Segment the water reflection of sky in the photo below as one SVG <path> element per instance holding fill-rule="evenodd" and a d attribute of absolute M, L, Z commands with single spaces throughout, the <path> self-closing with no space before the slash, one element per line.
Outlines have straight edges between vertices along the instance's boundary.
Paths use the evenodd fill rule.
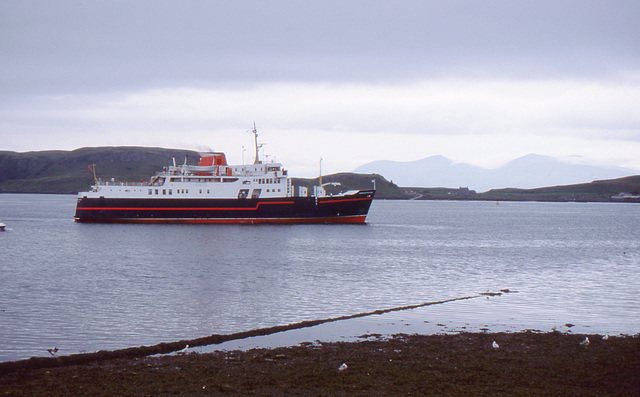
<path fill-rule="evenodd" d="M 576 313 L 570 308 L 559 310 L 532 310 L 530 304 L 519 304 L 519 299 L 517 292 L 494 296 L 483 296 L 417 308 L 330 322 L 311 327 L 287 331 L 275 334 L 225 342 L 219 345 L 213 345 L 191 348 L 197 352 L 208 352 L 220 350 L 245 350 L 255 348 L 270 348 L 294 345 L 311 342 L 348 342 L 364 340 L 368 338 L 383 338 L 398 334 L 438 334 L 468 332 L 519 332 L 529 330 L 536 332 L 548 332 L 554 330 L 565 333 L 590 333 L 617 335 L 635 335 L 640 326 L 640 319 L 636 318 L 631 320 L 627 317 L 613 320 L 609 317 L 594 314 L 590 317 L 584 313 Z M 590 319 L 588 323 L 584 322 L 586 318 Z"/>

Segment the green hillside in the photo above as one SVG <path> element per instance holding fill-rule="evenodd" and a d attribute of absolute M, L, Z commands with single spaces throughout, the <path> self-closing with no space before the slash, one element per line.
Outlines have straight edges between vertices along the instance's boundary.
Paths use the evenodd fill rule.
<path fill-rule="evenodd" d="M 181 164 L 188 155 L 190 165 L 197 163 L 199 156 L 197 152 L 192 151 L 156 148 L 128 147 L 101 147 L 97 148 L 83 148 L 72 151 L 44 151 L 20 153 L 4 151 L 0 152 L 0 193 L 75 193 L 88 189 L 93 183 L 93 174 L 86 169 L 92 164 L 96 164 L 97 178 L 132 181 L 146 180 L 157 171 L 172 163 L 172 157 Z"/>
<path fill-rule="evenodd" d="M 499 189 L 493 190 L 480 194 L 484 199 L 505 201 L 509 200 L 522 201 L 587 201 L 591 202 L 608 201 L 640 201 L 636 197 L 640 197 L 640 176 L 629 177 L 607 180 L 594 181 L 590 183 L 559 186 L 531 189 Z M 622 199 L 612 199 L 612 197 L 620 194 L 625 193 L 632 197 Z"/>
<path fill-rule="evenodd" d="M 425 188 L 419 187 L 403 188 L 406 193 L 412 195 L 412 199 L 431 200 L 481 200 L 504 201 L 561 201 L 602 202 L 613 201 L 640 202 L 640 176 L 632 176 L 617 179 L 594 181 L 590 183 L 558 186 L 532 189 L 496 189 L 481 193 L 463 189 L 441 188 Z M 618 197 L 621 193 L 626 195 Z"/>

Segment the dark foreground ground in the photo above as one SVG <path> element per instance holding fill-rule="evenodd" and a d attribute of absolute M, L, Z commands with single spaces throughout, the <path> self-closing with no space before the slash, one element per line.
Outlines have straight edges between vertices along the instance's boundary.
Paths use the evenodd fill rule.
<path fill-rule="evenodd" d="M 100 361 L 76 365 L 35 369 L 16 369 L 0 374 L 0 396 L 90 395 L 95 396 L 198 395 L 392 395 L 541 396 L 640 396 L 640 337 L 611 337 L 605 341 L 599 335 L 589 335 L 590 343 L 587 347 L 580 345 L 586 335 L 524 332 L 520 333 L 465 333 L 453 335 L 399 335 L 383 340 L 370 337 L 367 341 L 348 343 L 317 343 L 285 348 L 175 355 Z M 499 348 L 492 348 L 492 341 L 499 343 Z M 343 362 L 348 368 L 339 370 Z"/>

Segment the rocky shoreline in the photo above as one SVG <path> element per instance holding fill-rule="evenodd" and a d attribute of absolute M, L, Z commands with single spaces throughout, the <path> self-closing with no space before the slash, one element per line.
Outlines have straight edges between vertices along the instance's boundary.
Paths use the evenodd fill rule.
<path fill-rule="evenodd" d="M 424 335 L 410 335 L 400 334 L 385 338 L 379 335 L 363 335 L 361 342 L 304 343 L 297 346 L 243 351 L 223 351 L 105 359 L 40 368 L 12 368 L 0 373 L 0 394 L 4 396 L 89 395 L 113 396 L 130 395 L 384 395 L 536 395 L 625 396 L 640 395 L 640 336 L 608 337 L 555 332 L 542 333 L 527 331 L 515 333 L 471 333 Z"/>

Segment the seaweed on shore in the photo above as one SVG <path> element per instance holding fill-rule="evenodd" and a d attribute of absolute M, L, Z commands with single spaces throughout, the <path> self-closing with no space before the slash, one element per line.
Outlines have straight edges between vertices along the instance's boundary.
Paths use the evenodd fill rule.
<path fill-rule="evenodd" d="M 607 395 L 640 395 L 640 338 L 631 336 L 603 338 L 599 335 L 581 335 L 557 332 L 541 333 L 528 331 L 517 333 L 463 333 L 451 335 L 396 335 L 390 338 L 346 343 L 316 343 L 284 348 L 152 356 L 141 358 L 124 358 L 52 368 L 19 369 L 0 377 L 0 389 L 6 395 L 164 395 L 168 394 L 197 395 L 401 395 L 546 395 L 550 396 L 565 395 L 598 396 Z M 580 344 L 587 336 L 592 342 L 587 346 Z M 494 340 L 499 347 L 492 347 Z"/>

